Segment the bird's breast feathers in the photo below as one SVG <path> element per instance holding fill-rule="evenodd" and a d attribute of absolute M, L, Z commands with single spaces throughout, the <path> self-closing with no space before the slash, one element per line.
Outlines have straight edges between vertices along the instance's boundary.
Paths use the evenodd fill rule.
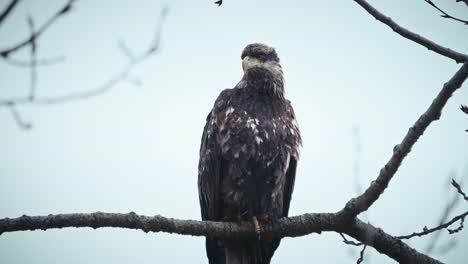
<path fill-rule="evenodd" d="M 230 160 L 239 158 L 248 160 L 252 158 L 268 166 L 276 156 L 292 156 L 298 159 L 298 151 L 301 141 L 298 125 L 294 117 L 292 109 L 289 105 L 281 111 L 277 111 L 277 109 L 268 109 L 268 106 L 262 106 L 260 110 L 257 106 L 245 107 L 249 104 L 245 102 L 235 105 L 229 99 L 224 105 L 220 104 L 221 107 L 213 109 L 212 118 L 210 124 L 211 136 L 216 136 L 216 141 L 220 149 L 221 155 L 226 159 Z"/>

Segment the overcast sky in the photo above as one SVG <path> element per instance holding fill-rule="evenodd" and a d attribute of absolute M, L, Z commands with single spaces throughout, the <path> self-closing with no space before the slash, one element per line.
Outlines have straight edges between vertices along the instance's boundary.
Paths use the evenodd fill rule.
<path fill-rule="evenodd" d="M 219 9 L 211 0 L 135 1 L 104 1 L 78 0 L 73 12 L 56 22 L 38 42 L 38 56 L 42 58 L 65 56 L 64 63 L 38 68 L 38 95 L 50 96 L 91 89 L 101 84 L 125 66 L 127 60 L 118 47 L 118 41 L 123 40 L 136 52 L 143 50 L 153 38 L 160 9 L 167 4 L 170 10 L 164 28 L 161 51 L 134 69 L 130 78 L 142 80 L 139 87 L 123 81 L 108 93 L 91 99 L 53 106 L 18 106 L 23 118 L 34 125 L 29 131 L 19 129 L 7 108 L 0 109 L 0 217 L 98 211 L 161 215 L 186 219 L 199 219 L 197 184 L 198 149 L 205 119 L 220 91 L 235 85 L 242 76 L 240 53 L 246 44 L 262 42 L 276 47 L 285 73 L 287 98 L 292 101 L 304 140 L 290 215 L 312 212 L 331 212 L 341 209 L 347 200 L 369 184 L 392 154 L 393 146 L 401 141 L 408 129 L 431 102 L 442 86 L 461 66 L 401 37 L 373 18 L 353 1 L 317 1 L 227 0 Z M 407 234 L 436 224 L 447 202 L 456 193 L 449 186 L 449 176 L 468 181 L 468 118 L 458 109 L 461 104 L 468 104 L 468 88 L 466 83 L 445 106 L 441 120 L 431 125 L 406 159 L 382 197 L 363 215 L 364 219 L 394 235 Z M 72 229 L 8 233 L 0 236 L 0 263 L 205 263 L 204 238 L 152 233 L 120 229 L 84 229 Z M 424 1 L 383 0 L 370 2 L 399 23 L 441 44 L 467 53 L 468 27 L 443 18 Z M 283 240 L 273 259 L 272 263 L 356 263 L 357 251 L 344 244 L 335 232 Z M 66 1 L 24 0 L 0 29 L 0 49 L 23 39 L 28 32 L 26 17 L 31 14 L 39 26 Z M 30 79 L 28 70 L 0 63 L 0 99 L 26 95 Z M 467 263 L 468 230 L 450 236 L 444 231 L 438 245 L 443 246 L 452 238 L 457 240 L 456 248 L 443 256 L 436 252 L 432 255 L 448 263 Z M 437 1 L 443 8 L 457 16 L 468 19 L 468 7 L 454 1 Z M 368 248 L 365 263 L 394 263 L 387 257 Z M 431 236 L 408 241 L 411 246 L 423 252 Z M 453 214 L 466 210 L 467 204 L 460 202 Z M 16 59 L 28 59 L 26 50 L 15 54 Z M 0 6 L 2 10 L 8 1 L 2 0 Z"/>

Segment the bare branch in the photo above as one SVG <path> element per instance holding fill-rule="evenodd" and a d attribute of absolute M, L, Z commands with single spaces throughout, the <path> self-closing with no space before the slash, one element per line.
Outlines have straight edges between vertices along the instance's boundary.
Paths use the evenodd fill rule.
<path fill-rule="evenodd" d="M 458 200 L 458 195 L 455 194 L 451 200 L 447 203 L 438 221 L 439 225 L 445 223 L 449 218 L 453 210 L 456 206 L 460 200 L 459 198 Z M 424 251 L 426 254 L 430 254 L 434 249 L 439 239 L 441 232 L 436 232 L 430 241 L 427 245 Z M 449 249 L 448 243 L 446 246 L 438 250 L 442 250 L 443 252 L 447 252 Z M 450 182 L 453 178 L 454 176 L 452 173 L 450 175 L 449 173 Z M 448 249 L 447 251 L 443 251 L 443 249 Z"/>
<path fill-rule="evenodd" d="M 466 114 L 468 114 L 468 107 L 465 105 L 461 105 L 460 109 Z"/>
<path fill-rule="evenodd" d="M 374 248 L 379 252 L 388 256 L 400 263 L 442 263 L 413 249 L 399 239 L 386 233 L 381 229 L 375 227 L 369 223 L 365 223 L 356 218 L 349 227 L 348 225 L 343 232 L 352 237 Z"/>
<path fill-rule="evenodd" d="M 25 130 L 27 130 L 32 128 L 32 124 L 31 123 L 24 120 L 19 113 L 16 108 L 14 104 L 9 104 L 8 107 L 14 119 L 18 126 L 19 127 Z"/>
<path fill-rule="evenodd" d="M 127 214 L 97 212 L 89 214 L 63 214 L 43 216 L 24 216 L 12 219 L 0 219 L 0 234 L 7 232 L 34 230 L 44 230 L 56 228 L 75 227 L 90 227 L 94 228 L 111 227 L 115 227 L 141 230 L 145 232 L 160 232 L 175 233 L 183 235 L 221 237 L 256 237 L 254 225 L 250 222 L 238 223 L 189 220 L 181 220 L 163 217 L 158 215 L 153 217 L 140 215 L 131 212 Z M 341 223 L 336 215 L 331 214 L 307 214 L 295 217 L 287 218 L 282 219 L 272 225 L 267 226 L 263 225 L 263 232 L 276 236 L 285 237 L 283 236 L 295 237 L 323 231 L 330 231 Z"/>
<path fill-rule="evenodd" d="M 252 223 L 248 222 L 240 223 L 187 220 L 172 219 L 161 216 L 148 216 L 138 215 L 132 212 L 127 214 L 97 212 L 89 214 L 65 214 L 42 216 L 26 216 L 10 219 L 0 219 L 0 233 L 31 230 L 45 230 L 54 228 L 77 227 L 88 227 L 95 228 L 110 227 L 136 229 L 146 232 L 161 232 L 174 233 L 183 235 L 238 238 L 243 237 L 256 237 L 255 229 Z M 324 231 L 329 231 L 345 233 L 369 246 L 401 263 L 442 263 L 430 257 L 418 252 L 400 240 L 371 225 L 358 220 L 348 222 L 342 215 L 335 213 L 317 213 L 313 214 L 307 214 L 281 219 L 273 223 L 263 226 L 263 232 L 269 236 L 286 237 L 293 237 L 302 236 L 313 233 L 320 233 Z"/>
<path fill-rule="evenodd" d="M 343 235 L 344 234 L 340 232 L 339 235 L 343 238 L 343 242 L 346 244 L 354 246 L 360 246 L 364 244 L 361 242 L 357 242 L 350 240 L 349 240 Z"/>
<path fill-rule="evenodd" d="M 31 33 L 29 37 L 21 42 L 8 48 L 3 50 L 4 51 L 0 51 L 0 56 L 4 58 L 6 58 L 14 52 L 26 46 L 26 45 L 30 45 L 30 43 L 36 40 L 59 18 L 63 16 L 68 13 L 71 9 L 72 5 L 75 0 L 68 0 L 66 4 L 61 8 L 38 29 L 38 30 Z"/>
<path fill-rule="evenodd" d="M 411 127 L 401 143 L 397 145 L 393 148 L 393 155 L 387 163 L 381 170 L 376 180 L 371 183 L 364 193 L 357 197 L 349 200 L 342 212 L 351 216 L 357 215 L 365 211 L 377 200 L 387 187 L 390 181 L 398 169 L 402 162 L 413 146 L 431 123 L 439 119 L 441 115 L 441 112 L 448 100 L 457 89 L 459 89 L 468 76 L 468 63 L 465 63 L 443 87 L 425 113 L 422 114 L 412 127 Z"/>
<path fill-rule="evenodd" d="M 468 215 L 468 211 L 467 211 L 453 218 L 449 221 L 438 226 L 431 228 L 424 227 L 422 232 L 413 232 L 412 234 L 408 235 L 397 236 L 397 238 L 402 239 L 409 239 L 417 236 L 419 237 L 427 235 L 440 230 L 448 228 L 451 225 L 458 221 L 462 222 L 459 228 L 452 230 L 448 229 L 448 230 L 450 234 L 458 232 L 463 228 L 463 224 L 464 218 Z"/>
<path fill-rule="evenodd" d="M 456 216 L 449 221 L 445 223 L 443 223 L 435 227 L 430 229 L 425 226 L 422 232 L 415 232 L 409 235 L 402 236 L 398 236 L 397 238 L 404 239 L 408 239 L 417 236 L 421 237 L 443 229 L 447 229 L 450 235 L 458 232 L 462 230 L 464 226 L 463 225 L 465 218 L 468 214 L 468 211 L 465 212 Z M 466 197 L 464 192 L 461 189 L 460 185 L 453 179 L 452 180 L 452 184 L 463 197 L 468 201 L 467 197 Z M 447 228 L 458 221 L 460 221 L 460 224 L 458 228 L 454 229 Z"/>
<path fill-rule="evenodd" d="M 218 7 L 222 5 L 223 1 L 224 0 L 218 0 L 213 3 L 218 5 Z"/>
<path fill-rule="evenodd" d="M 36 45 L 31 45 L 32 48 L 31 53 L 31 61 L 29 64 L 31 67 L 31 86 L 29 95 L 20 97 L 5 99 L 0 99 L 0 106 L 14 106 L 27 104 L 40 105 L 48 105 L 65 103 L 80 100 L 86 99 L 101 95 L 111 90 L 115 85 L 124 80 L 128 80 L 132 84 L 137 86 L 141 85 L 141 81 L 135 78 L 129 79 L 130 72 L 138 65 L 159 51 L 163 23 L 167 15 L 168 11 L 167 7 L 162 9 L 154 39 L 150 43 L 146 49 L 136 56 L 127 54 L 126 55 L 129 59 L 128 63 L 119 71 L 101 85 L 91 89 L 83 91 L 56 96 L 49 97 L 45 96 L 40 97 L 35 95 L 36 79 L 36 67 L 37 63 L 35 58 L 36 54 Z M 124 51 L 123 45 L 121 41 L 120 47 L 123 53 L 129 52 L 129 49 Z M 35 38 L 30 42 L 35 44 Z"/>
<path fill-rule="evenodd" d="M 136 57 L 133 52 L 127 45 L 123 40 L 120 40 L 119 43 L 119 47 L 124 55 L 126 56 L 129 61 L 133 61 L 137 58 Z"/>
<path fill-rule="evenodd" d="M 407 29 L 399 25 L 390 18 L 386 16 L 370 5 L 367 1 L 363 0 L 353 0 L 361 6 L 370 14 L 378 20 L 390 27 L 394 31 L 400 35 L 417 43 L 439 54 L 452 59 L 459 63 L 463 63 L 468 61 L 468 55 L 458 52 L 442 46 Z"/>
<path fill-rule="evenodd" d="M 460 184 L 458 184 L 453 178 L 451 182 L 451 183 L 454 188 L 456 188 L 458 193 L 462 196 L 464 200 L 468 201 L 468 197 L 462 190 Z"/>
<path fill-rule="evenodd" d="M 58 57 L 48 58 L 39 58 L 41 59 L 36 58 L 35 63 L 36 66 L 48 66 L 57 64 L 62 62 L 66 59 L 65 58 L 64 56 L 56 56 Z M 33 66 L 30 61 L 26 61 L 15 59 L 10 56 L 11 57 L 4 58 L 4 62 L 12 66 L 19 67 L 24 67 L 28 68 Z"/>
<path fill-rule="evenodd" d="M 458 228 L 454 229 L 448 229 L 447 227 L 447 229 L 450 235 L 451 234 L 452 234 L 460 232 L 464 227 L 464 223 L 465 217 L 464 217 L 462 218 L 461 219 L 460 224 Z"/>
<path fill-rule="evenodd" d="M 468 25 L 468 21 L 467 20 L 463 20 L 452 16 L 447 13 L 440 8 L 433 2 L 430 0 L 423 0 L 427 3 L 436 9 L 440 12 L 442 13 L 441 17 L 454 20 L 466 24 L 464 25 Z"/>
<path fill-rule="evenodd" d="M 0 13 L 0 24 L 5 20 L 14 8 L 19 2 L 19 0 L 12 0 L 7 6 L 4 11 Z"/>
<path fill-rule="evenodd" d="M 363 263 L 362 262 L 364 259 L 364 253 L 366 249 L 367 245 L 364 245 L 361 251 L 360 250 L 360 255 L 357 261 L 357 264 Z"/>
<path fill-rule="evenodd" d="M 30 72 L 31 72 L 30 83 L 29 100 L 34 100 L 36 90 L 37 82 L 37 65 L 36 61 L 37 53 L 37 47 L 36 40 L 37 39 L 33 38 L 30 43 L 30 65 L 31 63 Z M 34 22 L 31 16 L 29 17 L 28 18 L 28 23 L 30 31 L 30 34 L 33 35 L 35 31 L 34 26 Z"/>

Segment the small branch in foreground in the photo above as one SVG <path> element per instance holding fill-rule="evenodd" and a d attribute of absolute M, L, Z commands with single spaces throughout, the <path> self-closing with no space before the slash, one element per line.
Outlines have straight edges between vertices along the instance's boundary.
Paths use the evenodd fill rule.
<path fill-rule="evenodd" d="M 362 7 L 370 14 L 375 18 L 390 27 L 394 31 L 400 35 L 417 43 L 439 54 L 452 59 L 459 63 L 463 63 L 468 61 L 468 55 L 458 52 L 442 46 L 407 29 L 399 25 L 390 18 L 386 16 L 370 5 L 367 1 L 363 0 L 353 0 L 357 3 Z"/>
<path fill-rule="evenodd" d="M 457 21 L 463 23 L 464 25 L 468 25 L 468 20 L 464 20 L 454 17 L 447 13 L 436 5 L 435 3 L 430 0 L 423 0 L 434 8 L 436 9 L 441 13 L 442 13 L 441 17 Z"/>

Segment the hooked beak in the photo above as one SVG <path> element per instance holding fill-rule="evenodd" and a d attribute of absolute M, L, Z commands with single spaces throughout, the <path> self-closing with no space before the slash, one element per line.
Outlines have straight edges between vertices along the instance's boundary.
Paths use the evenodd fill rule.
<path fill-rule="evenodd" d="M 245 72 L 251 68 L 254 67 L 259 66 L 263 63 L 258 60 L 259 59 L 252 58 L 248 56 L 247 56 L 243 59 L 242 63 L 242 67 L 244 72 Z"/>

